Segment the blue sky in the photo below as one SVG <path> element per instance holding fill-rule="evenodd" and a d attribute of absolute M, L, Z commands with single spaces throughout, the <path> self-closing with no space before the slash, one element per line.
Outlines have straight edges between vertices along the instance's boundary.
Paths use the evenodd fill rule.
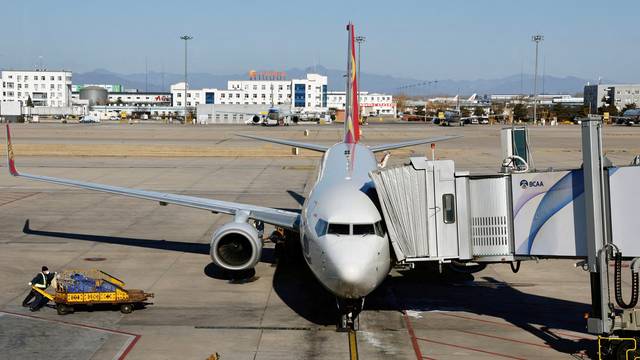
<path fill-rule="evenodd" d="M 467 79 L 490 78 L 533 72 L 534 46 L 530 39 L 532 34 L 541 33 L 545 36 L 540 55 L 540 69 L 551 75 L 609 79 L 627 82 L 640 82 L 640 67 L 636 66 L 640 50 L 640 28 L 636 25 L 640 11 L 640 1 L 584 1 L 566 0 L 526 2 L 501 0 L 469 1 L 456 0 L 438 1 L 255 1 L 200 1 L 130 1 L 33 0 L 4 2 L 0 19 L 0 68 L 31 68 L 41 60 L 48 68 L 64 68 L 79 72 L 102 68 L 123 73 L 144 72 L 146 56 L 151 70 L 181 73 L 183 65 L 183 43 L 177 38 L 185 32 L 195 37 L 190 43 L 190 71 L 218 74 L 244 73 L 250 69 L 277 70 L 318 64 L 337 69 L 345 67 L 346 32 L 345 25 L 348 20 L 354 21 L 358 33 L 368 37 L 363 47 L 362 71 L 423 79 Z"/>

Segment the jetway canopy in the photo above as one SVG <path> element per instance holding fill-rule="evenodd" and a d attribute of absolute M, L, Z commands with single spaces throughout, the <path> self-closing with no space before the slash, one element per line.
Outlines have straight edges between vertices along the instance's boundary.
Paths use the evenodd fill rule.
<path fill-rule="evenodd" d="M 482 262 L 508 261 L 546 257 L 582 258 L 587 256 L 583 170 L 579 169 L 511 174 L 472 175 L 466 172 L 455 172 L 454 162 L 450 160 L 430 161 L 421 157 L 411 158 L 410 164 L 378 170 L 370 174 L 375 184 L 393 249 L 398 260 L 403 262 L 467 260 Z M 640 166 L 605 168 L 606 212 L 609 216 L 607 234 L 626 257 L 640 257 L 640 240 L 636 235 L 638 228 L 636 224 L 640 215 Z"/>

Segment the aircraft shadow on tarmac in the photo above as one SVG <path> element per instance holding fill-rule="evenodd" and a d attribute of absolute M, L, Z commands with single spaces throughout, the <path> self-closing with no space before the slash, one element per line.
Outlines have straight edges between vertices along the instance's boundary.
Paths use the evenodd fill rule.
<path fill-rule="evenodd" d="M 521 292 L 516 287 L 533 287 L 535 284 L 511 284 L 499 281 L 489 277 L 475 277 L 471 274 L 465 274 L 449 271 L 439 274 L 436 268 L 425 268 L 402 273 L 402 276 L 389 277 L 381 286 L 368 296 L 365 302 L 364 311 L 399 311 L 404 310 L 425 311 L 439 311 L 454 315 L 458 311 L 504 319 L 511 324 L 541 339 L 554 350 L 569 354 L 585 351 L 589 354 L 595 354 L 595 341 L 575 337 L 565 338 L 554 330 L 565 330 L 584 333 L 586 323 L 582 315 L 591 308 L 586 304 Z M 320 285 L 304 262 L 300 261 L 279 262 L 273 281 L 274 290 L 285 303 L 299 315 L 311 322 L 319 325 L 328 326 L 334 325 L 337 318 L 334 297 Z M 463 321 L 475 321 L 458 317 L 451 320 L 459 323 Z"/>
<path fill-rule="evenodd" d="M 198 254 L 206 255 L 210 255 L 210 244 L 206 243 L 200 243 L 147 239 L 98 235 L 36 230 L 30 228 L 30 219 L 26 219 L 23 229 L 23 233 L 30 235 L 96 242 L 161 250 Z M 204 270 L 206 275 L 213 278 L 239 282 L 242 280 L 252 279 L 255 275 L 255 270 L 249 270 L 242 272 L 235 272 L 227 271 L 211 263 Z M 264 248 L 261 257 L 261 262 L 270 263 L 275 263 L 274 249 Z"/>
<path fill-rule="evenodd" d="M 554 350 L 570 354 L 583 350 L 593 354 L 596 341 L 584 339 L 567 339 L 548 329 L 584 332 L 585 324 L 582 314 L 590 311 L 590 306 L 586 304 L 521 292 L 518 287 L 531 287 L 535 284 L 512 284 L 498 281 L 490 277 L 481 277 L 449 271 L 439 274 L 437 268 L 425 267 L 401 273 L 402 276 L 390 277 L 366 299 L 364 311 L 392 311 L 411 310 L 428 312 L 441 311 L 453 314 L 463 312 L 500 318 L 542 339 Z M 322 326 L 334 326 L 338 315 L 334 297 L 316 280 L 301 256 L 284 256 L 274 249 L 264 248 L 261 261 L 277 265 L 273 279 L 273 289 L 286 305 L 307 321 Z M 22 232 L 31 235 L 69 239 L 207 255 L 210 248 L 209 244 L 71 233 L 37 230 L 31 229 L 27 219 Z M 244 279 L 256 279 L 254 270 L 241 273 L 231 273 L 211 263 L 204 268 L 204 272 L 208 277 L 242 283 Z M 459 318 L 453 321 L 472 321 Z M 544 325 L 539 328 L 532 324 Z"/>

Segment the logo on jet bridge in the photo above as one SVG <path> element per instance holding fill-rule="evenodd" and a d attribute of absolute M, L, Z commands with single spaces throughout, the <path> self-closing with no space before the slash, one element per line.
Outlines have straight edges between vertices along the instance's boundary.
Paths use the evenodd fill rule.
<path fill-rule="evenodd" d="M 520 186 L 522 189 L 526 189 L 529 187 L 539 187 L 544 186 L 544 183 L 541 181 L 536 180 L 528 181 L 525 179 L 524 179 L 520 181 Z"/>

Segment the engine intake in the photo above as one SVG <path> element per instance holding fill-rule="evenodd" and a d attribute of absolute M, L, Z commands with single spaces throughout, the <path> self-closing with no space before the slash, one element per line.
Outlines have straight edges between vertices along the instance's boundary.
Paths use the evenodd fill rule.
<path fill-rule="evenodd" d="M 224 269 L 238 271 L 254 268 L 257 263 L 260 259 L 262 250 L 262 241 L 259 239 L 257 230 L 251 225 L 247 223 L 232 222 L 224 225 L 215 231 L 212 238 L 210 253 L 212 259 L 214 263 Z"/>

